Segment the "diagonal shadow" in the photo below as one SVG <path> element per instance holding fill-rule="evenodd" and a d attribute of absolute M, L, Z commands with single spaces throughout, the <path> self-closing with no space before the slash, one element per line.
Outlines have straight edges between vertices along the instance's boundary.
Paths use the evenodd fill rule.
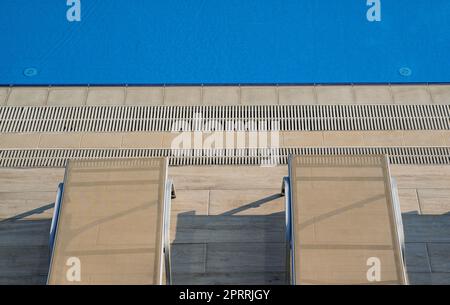
<path fill-rule="evenodd" d="M 265 205 L 271 204 L 283 197 L 277 193 L 249 203 L 243 202 L 241 206 L 224 212 L 218 215 L 197 215 L 192 211 L 178 214 L 175 235 L 172 246 L 171 260 L 174 284 L 190 284 L 203 285 L 226 284 L 285 284 L 285 247 L 284 243 L 285 229 L 285 213 L 281 212 L 264 215 L 258 215 L 256 209 Z M 247 211 L 246 215 L 237 214 Z M 250 213 L 253 208 L 255 213 Z"/>
<path fill-rule="evenodd" d="M 42 213 L 54 207 L 54 202 L 0 221 L 0 271 L 0 285 L 10 285 L 17 284 L 21 285 L 38 284 L 45 284 L 48 270 L 50 252 L 48 247 L 51 218 L 41 219 L 32 219 L 26 218 L 34 215 Z"/>
<path fill-rule="evenodd" d="M 276 194 L 269 196 L 253 202 L 242 206 L 238 208 L 225 212 L 219 215 L 225 216 L 229 216 L 242 212 L 246 210 L 252 209 L 260 207 L 264 204 L 268 203 L 279 198 L 284 197 L 280 194 Z"/>
<path fill-rule="evenodd" d="M 46 205 L 17 215 L 13 216 L 13 217 L 2 220 L 0 220 L 0 223 L 5 223 L 12 222 L 23 219 L 30 216 L 38 214 L 41 214 L 50 209 L 54 208 L 54 203 L 52 203 L 47 205 Z"/>
<path fill-rule="evenodd" d="M 375 196 L 365 199 L 344 207 L 337 209 L 313 218 L 307 221 L 303 222 L 299 224 L 299 228 L 300 230 L 305 228 L 308 226 L 329 218 L 333 217 L 342 213 L 344 213 L 353 209 L 358 208 L 376 201 L 385 198 L 385 194 L 382 194 Z"/>

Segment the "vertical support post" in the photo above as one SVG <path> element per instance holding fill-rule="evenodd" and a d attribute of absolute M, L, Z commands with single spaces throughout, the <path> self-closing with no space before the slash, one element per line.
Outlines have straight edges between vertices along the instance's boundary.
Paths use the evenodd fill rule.
<path fill-rule="evenodd" d="M 169 233 L 170 225 L 171 198 L 175 198 L 175 190 L 173 186 L 173 183 L 171 179 L 167 179 L 165 191 L 164 206 L 163 229 L 163 246 L 164 260 L 166 279 L 166 283 L 170 286 L 172 283 L 171 264 L 170 241 L 170 231 Z"/>
<path fill-rule="evenodd" d="M 290 181 L 290 177 L 284 177 L 282 187 L 282 193 L 285 197 L 285 213 L 286 217 L 285 221 L 286 239 L 286 252 L 285 256 L 286 266 L 285 270 L 286 274 L 286 283 L 291 285 L 293 276 L 292 272 L 292 268 L 293 264 L 291 263 L 293 251 L 292 230 L 292 213 L 291 202 Z"/>
<path fill-rule="evenodd" d="M 50 230 L 49 246 L 51 251 L 53 251 L 53 249 L 55 237 L 57 226 L 59 215 L 60 208 L 62 197 L 64 185 L 65 184 L 61 183 L 58 186 L 57 195 L 55 200 L 55 204 L 53 214 Z"/>

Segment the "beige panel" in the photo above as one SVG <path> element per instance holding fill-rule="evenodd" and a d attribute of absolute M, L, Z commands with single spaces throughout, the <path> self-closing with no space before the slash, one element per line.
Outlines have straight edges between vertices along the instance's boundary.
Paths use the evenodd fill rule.
<path fill-rule="evenodd" d="M 260 190 L 250 189 L 246 191 L 238 190 L 212 190 L 210 196 L 211 197 L 210 202 L 209 215 L 217 215 L 221 214 L 234 215 L 267 215 L 284 213 L 285 209 L 284 198 L 280 196 L 280 189 L 264 190 Z"/>
<path fill-rule="evenodd" d="M 238 105 L 240 97 L 240 87 L 232 86 L 224 86 L 220 87 L 203 87 L 203 105 L 218 105 L 222 106 L 229 105 Z"/>
<path fill-rule="evenodd" d="M 446 146 L 450 146 L 450 131 L 443 131 L 441 132 L 443 136 L 444 144 Z"/>
<path fill-rule="evenodd" d="M 176 138 L 182 134 L 183 133 L 174 132 L 172 133 L 164 133 L 163 137 L 162 146 L 163 147 L 172 148 L 172 144 L 174 147 L 178 147 L 182 148 L 183 143 L 178 143 L 181 141 L 175 141 Z M 177 145 L 178 144 L 180 145 Z"/>
<path fill-rule="evenodd" d="M 7 100 L 9 89 L 10 88 L 4 87 L 0 87 L 0 106 L 1 106 L 5 105 Z"/>
<path fill-rule="evenodd" d="M 107 106 L 114 105 L 124 105 L 125 99 L 125 92 L 126 88 L 122 87 L 91 87 L 89 89 L 87 101 L 87 105 L 103 105 Z"/>
<path fill-rule="evenodd" d="M 38 134 L 18 134 L 14 133 L 10 134 L 6 133 L 2 133 L 1 135 L 0 133 L 0 148 L 5 149 L 10 149 L 33 148 L 37 148 L 38 146 L 40 135 Z"/>
<path fill-rule="evenodd" d="M 123 134 L 119 133 L 87 133 L 82 135 L 81 146 L 83 148 L 120 148 L 122 144 L 122 140 Z"/>
<path fill-rule="evenodd" d="M 233 139 L 236 148 L 277 148 L 282 146 L 282 134 L 276 131 L 270 132 L 251 132 L 230 132 L 224 133 L 224 145 L 228 145 L 229 148 L 233 143 Z"/>
<path fill-rule="evenodd" d="M 81 133 L 55 133 L 53 134 L 42 134 L 40 138 L 39 144 L 39 148 L 79 148 L 80 146 L 82 135 Z"/>
<path fill-rule="evenodd" d="M 286 86 L 284 87 L 279 87 L 278 91 L 279 93 L 279 105 L 313 105 L 317 104 L 317 102 L 314 87 L 312 86 Z"/>
<path fill-rule="evenodd" d="M 364 145 L 374 147 L 389 147 L 402 146 L 403 142 L 403 131 L 365 131 L 362 133 Z"/>
<path fill-rule="evenodd" d="M 56 196 L 55 191 L 49 192 L 41 192 L 37 191 L 33 192 L 21 191 L 23 192 L 0 192 L 0 219 L 5 219 L 20 216 L 21 220 L 51 219 L 53 214 L 53 204 Z"/>
<path fill-rule="evenodd" d="M 183 105 L 181 106 L 198 105 L 202 105 L 202 87 L 166 87 L 164 93 L 164 105 L 172 106 L 176 106 Z"/>
<path fill-rule="evenodd" d="M 164 96 L 164 87 L 127 87 L 126 105 L 162 105 Z"/>
<path fill-rule="evenodd" d="M 191 212 L 195 212 L 196 215 L 207 215 L 209 202 L 210 192 L 209 190 L 179 190 L 177 187 L 176 192 L 176 198 L 172 200 L 171 210 L 172 216 L 176 216 L 180 213 Z"/>
<path fill-rule="evenodd" d="M 431 104 L 431 96 L 428 90 L 427 86 L 411 85 L 405 85 L 403 86 L 391 86 L 392 90 L 395 104 Z"/>
<path fill-rule="evenodd" d="M 8 106 L 41 106 L 46 105 L 48 94 L 48 88 L 44 87 L 12 87 L 7 103 Z"/>
<path fill-rule="evenodd" d="M 395 104 L 450 104 L 450 85 L 419 85 L 397 86 L 380 85 L 336 86 L 318 86 L 281 86 L 243 87 L 242 104 L 302 104 L 306 105 L 315 104 L 368 104 L 393 104 L 395 95 Z M 89 87 L 88 105 L 150 105 L 162 105 L 165 94 L 165 105 L 202 105 L 202 99 L 205 105 L 234 105 L 240 103 L 240 86 L 223 86 L 203 87 L 199 86 L 185 87 L 144 87 Z M 15 87 L 11 89 L 10 99 L 6 101 L 8 93 L 8 87 L 0 87 L 0 105 L 4 104 L 20 106 L 27 105 L 33 106 L 38 105 L 81 105 L 86 104 L 88 87 Z"/>
<path fill-rule="evenodd" d="M 389 86 L 385 85 L 386 86 L 371 85 L 373 86 L 354 86 L 353 88 L 356 100 L 356 104 L 393 104 L 393 98 Z"/>
<path fill-rule="evenodd" d="M 78 106 L 86 104 L 87 92 L 88 88 L 78 87 L 55 87 L 50 89 L 47 105 L 52 106 Z"/>
<path fill-rule="evenodd" d="M 222 166 L 184 166 L 182 167 L 170 167 L 170 174 L 173 178 L 177 190 L 194 190 L 215 189 L 228 190 L 232 189 L 239 190 L 251 189 L 258 185 L 258 189 L 272 189 L 280 184 L 281 178 L 287 174 L 287 166 L 270 167 L 252 166 Z"/>
<path fill-rule="evenodd" d="M 446 189 L 419 189 L 418 192 L 419 200 L 422 211 L 423 214 L 434 215 L 441 215 L 450 213 L 450 186 Z"/>
<path fill-rule="evenodd" d="M 383 156 L 294 156 L 291 161 L 291 172 L 293 228 L 293 236 L 295 247 L 294 255 L 296 284 L 371 284 L 366 275 L 369 269 L 368 262 L 375 257 L 381 262 L 381 283 L 404 283 L 405 281 L 391 198 L 390 179 L 387 167 L 387 158 Z"/>
<path fill-rule="evenodd" d="M 397 178 L 398 188 L 434 188 L 442 188 L 447 189 L 450 184 L 450 166 L 424 166 L 416 165 L 412 166 L 398 165 L 392 165 L 391 167 L 392 175 Z"/>
<path fill-rule="evenodd" d="M 161 266 L 163 204 L 167 171 L 167 159 L 154 159 L 82 161 L 70 161 L 66 171 L 63 199 L 61 205 L 55 242 L 49 276 L 49 284 L 74 284 L 65 277 L 68 269 L 66 263 L 69 258 L 76 257 L 81 261 L 81 281 L 76 284 L 160 284 Z"/>
<path fill-rule="evenodd" d="M 317 132 L 313 131 L 309 132 L 294 131 L 294 132 L 282 132 L 283 144 L 284 147 L 319 147 L 323 146 L 323 132 Z"/>
<path fill-rule="evenodd" d="M 241 87 L 241 104 L 246 105 L 278 105 L 278 96 L 277 87 L 268 86 L 266 87 Z"/>
<path fill-rule="evenodd" d="M 330 105 L 355 104 L 353 91 L 351 86 L 316 86 L 316 91 L 318 103 L 320 105 Z"/>
<path fill-rule="evenodd" d="M 324 145 L 333 147 L 334 146 L 338 147 L 341 146 L 364 146 L 363 132 L 347 131 L 332 131 L 328 132 L 324 132 L 323 134 L 324 141 Z"/>
<path fill-rule="evenodd" d="M 417 194 L 417 189 L 398 189 L 399 200 L 402 213 L 410 213 L 421 214 L 418 197 Z"/>
<path fill-rule="evenodd" d="M 303 270 L 304 277 L 299 278 L 299 284 L 370 284 L 367 280 L 366 274 L 367 270 L 367 259 L 371 257 L 377 257 L 380 261 L 382 268 L 382 283 L 399 283 L 396 269 L 395 260 L 392 251 L 386 250 L 385 251 L 376 249 L 375 250 L 355 249 L 308 249 L 310 245 L 304 245 L 304 250 L 300 262 L 299 270 Z"/>
<path fill-rule="evenodd" d="M 440 131 L 429 131 L 426 130 L 422 131 L 403 131 L 403 137 L 404 139 L 403 144 L 406 146 L 444 146 L 444 133 Z"/>
<path fill-rule="evenodd" d="M 450 105 L 450 85 L 431 85 L 430 84 L 429 89 L 431 93 L 434 105 L 435 104 L 443 104 Z"/>
<path fill-rule="evenodd" d="M 167 132 L 106 133 L 35 133 L 31 134 L 5 133 L 0 135 L 0 148 L 5 149 L 36 148 L 140 148 L 171 148 L 173 143 L 175 149 L 206 148 L 250 148 L 260 147 L 264 148 L 287 147 L 346 147 L 350 146 L 365 147 L 429 146 L 450 146 L 450 131 L 444 131 L 327 131 L 323 132 L 317 131 L 297 131 L 275 132 L 197 132 L 175 133 Z"/>
<path fill-rule="evenodd" d="M 130 133 L 124 134 L 123 139 L 123 147 L 136 148 L 162 148 L 164 133 L 156 132 L 150 132 L 148 133 Z"/>
<path fill-rule="evenodd" d="M 58 169 L 0 169 L 0 192 L 22 192 L 25 190 L 29 192 L 41 191 L 56 192 L 58 183 L 62 181 L 64 173 L 64 169 L 56 168 Z"/>

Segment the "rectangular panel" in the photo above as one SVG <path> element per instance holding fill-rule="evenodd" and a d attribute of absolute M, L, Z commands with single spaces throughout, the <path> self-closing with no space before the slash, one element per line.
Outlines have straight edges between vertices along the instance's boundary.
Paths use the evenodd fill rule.
<path fill-rule="evenodd" d="M 296 284 L 359 284 L 382 283 L 406 283 L 391 191 L 391 185 L 387 157 L 379 155 L 368 156 L 293 156 L 290 162 L 290 172 L 292 201 L 295 279 Z"/>
<path fill-rule="evenodd" d="M 66 171 L 63 196 L 59 216 L 48 282 L 50 284 L 159 284 L 161 280 L 162 225 L 163 221 L 164 190 L 167 172 L 167 160 L 163 158 L 153 159 L 119 159 L 95 161 L 69 161 Z M 78 272 L 81 276 L 79 282 L 72 271 Z M 79 270 L 75 269 L 78 264 Z"/>

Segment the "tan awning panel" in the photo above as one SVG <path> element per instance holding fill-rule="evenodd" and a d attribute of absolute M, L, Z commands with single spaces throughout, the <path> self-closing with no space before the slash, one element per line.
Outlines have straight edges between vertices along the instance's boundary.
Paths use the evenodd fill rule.
<path fill-rule="evenodd" d="M 405 283 L 404 269 L 399 244 L 391 192 L 391 184 L 387 158 L 381 156 L 293 156 L 291 160 L 292 211 L 293 217 L 294 263 L 296 284 L 340 284 Z M 371 282 L 379 275 L 380 282 Z"/>
<path fill-rule="evenodd" d="M 152 159 L 105 160 L 97 161 L 70 161 L 67 167 L 63 195 L 48 282 L 50 284 L 159 284 L 161 279 L 163 202 L 167 169 L 167 160 L 162 158 Z M 80 259 L 81 267 L 81 282 L 73 282 L 74 276 L 66 277 L 73 263 L 70 258 Z"/>

